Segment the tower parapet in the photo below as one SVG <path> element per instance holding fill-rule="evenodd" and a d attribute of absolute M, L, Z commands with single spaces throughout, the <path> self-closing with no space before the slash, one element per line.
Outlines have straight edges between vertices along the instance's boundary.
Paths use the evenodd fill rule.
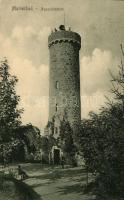
<path fill-rule="evenodd" d="M 75 32 L 70 31 L 72 30 L 67 30 L 59 28 L 59 30 L 55 29 L 55 31 L 51 33 L 48 39 L 48 46 L 51 47 L 49 46 L 53 45 L 57 43 L 66 42 L 71 42 L 77 44 L 79 47 L 80 50 L 81 46 L 81 38 L 79 34 Z M 60 28 L 62 26 L 61 24 Z"/>

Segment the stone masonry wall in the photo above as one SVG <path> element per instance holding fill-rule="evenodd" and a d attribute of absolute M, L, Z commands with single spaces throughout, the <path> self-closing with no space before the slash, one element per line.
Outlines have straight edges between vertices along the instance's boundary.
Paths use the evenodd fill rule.
<path fill-rule="evenodd" d="M 53 36 L 49 36 L 50 61 L 50 65 L 49 90 L 49 120 L 51 121 L 53 117 L 57 115 L 58 117 L 62 118 L 66 111 L 67 115 L 69 121 L 71 125 L 75 124 L 80 123 L 81 116 L 80 99 L 80 81 L 79 60 L 80 38 L 77 33 L 71 32 L 68 34 L 68 31 L 62 31 L 62 35 L 60 30 L 58 35 L 58 32 L 53 33 Z M 68 36 L 66 39 L 66 35 Z M 52 39 L 53 37 L 54 41 Z"/>

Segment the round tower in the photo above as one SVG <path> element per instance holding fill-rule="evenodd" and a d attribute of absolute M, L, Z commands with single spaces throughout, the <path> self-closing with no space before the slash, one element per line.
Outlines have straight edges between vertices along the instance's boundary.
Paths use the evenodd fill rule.
<path fill-rule="evenodd" d="M 48 41 L 48 45 L 50 53 L 50 60 L 49 81 L 49 121 L 52 121 L 54 117 L 55 127 L 55 132 L 58 133 L 59 123 L 61 119 L 65 116 L 66 116 L 72 127 L 76 124 L 79 124 L 81 119 L 80 97 L 80 77 L 79 56 L 79 51 L 81 47 L 81 38 L 79 34 L 70 30 L 65 30 L 65 29 L 64 25 L 60 25 L 59 30 L 55 29 L 49 36 Z"/>

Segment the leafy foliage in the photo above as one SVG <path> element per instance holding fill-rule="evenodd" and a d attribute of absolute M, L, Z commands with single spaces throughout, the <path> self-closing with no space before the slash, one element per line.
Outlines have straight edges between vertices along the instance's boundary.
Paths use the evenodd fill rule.
<path fill-rule="evenodd" d="M 80 132 L 78 136 L 78 142 L 80 149 L 83 153 L 86 165 L 91 172 L 96 174 L 96 181 L 98 185 L 99 190 L 99 194 L 103 195 L 103 194 L 107 193 L 112 195 L 124 198 L 124 190 L 123 192 L 124 184 L 124 68 L 122 60 L 119 67 L 119 71 L 117 76 L 113 76 L 111 73 L 112 79 L 112 87 L 111 91 L 114 96 L 114 102 L 108 101 L 106 107 L 101 108 L 100 114 L 96 114 L 92 112 L 90 114 L 90 119 L 84 120 L 82 121 L 81 128 Z"/>
<path fill-rule="evenodd" d="M 59 142 L 62 149 L 65 155 L 65 156 L 68 160 L 69 162 L 70 160 L 71 164 L 76 164 L 75 161 L 74 157 L 76 152 L 76 147 L 74 143 L 73 136 L 73 131 L 68 121 L 69 120 L 63 119 L 61 122 L 60 129 L 60 133 Z"/>
<path fill-rule="evenodd" d="M 25 157 L 24 149 L 24 145 L 23 141 L 21 141 L 17 139 L 15 140 L 14 140 L 10 142 L 4 143 L 0 145 L 0 160 L 3 164 L 7 163 L 6 164 L 13 161 L 24 161 Z"/>
<path fill-rule="evenodd" d="M 41 138 L 40 134 L 40 130 L 36 127 L 31 124 L 27 124 L 27 125 L 20 126 L 17 130 L 16 137 L 20 140 L 22 140 L 25 144 L 27 148 L 29 154 L 30 153 L 35 153 L 40 147 Z"/>
<path fill-rule="evenodd" d="M 55 139 L 52 135 L 48 135 L 50 136 L 45 137 L 47 136 L 42 136 L 41 139 L 40 146 L 44 153 L 49 153 L 54 145 L 58 144 L 57 143 Z"/>
<path fill-rule="evenodd" d="M 7 61 L 6 59 L 2 61 L 1 60 L 0 67 L 0 131 L 1 141 L 5 142 L 11 140 L 11 139 L 14 135 L 14 130 L 21 124 L 20 117 L 21 117 L 20 114 L 21 114 L 23 110 L 18 108 L 17 109 L 20 98 L 16 93 L 15 87 L 18 80 L 16 76 L 12 76 L 9 72 L 9 66 Z"/>

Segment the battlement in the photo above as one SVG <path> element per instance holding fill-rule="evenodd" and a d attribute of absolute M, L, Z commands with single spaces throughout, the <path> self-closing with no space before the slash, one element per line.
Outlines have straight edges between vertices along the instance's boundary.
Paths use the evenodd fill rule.
<path fill-rule="evenodd" d="M 51 45 L 53 45 L 60 42 L 69 42 L 76 43 L 78 46 L 80 50 L 81 46 L 81 38 L 79 34 L 70 30 L 69 28 L 69 30 L 65 30 L 65 28 L 62 24 L 59 28 L 59 30 L 55 29 L 55 31 L 51 31 L 53 32 L 49 35 L 48 40 L 48 46 L 50 49 Z"/>

